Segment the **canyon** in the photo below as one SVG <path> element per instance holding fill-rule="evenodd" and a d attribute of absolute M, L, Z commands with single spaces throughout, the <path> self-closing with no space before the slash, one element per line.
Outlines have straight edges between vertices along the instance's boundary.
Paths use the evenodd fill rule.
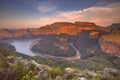
<path fill-rule="evenodd" d="M 109 28 L 101 27 L 96 25 L 96 24 L 88 22 L 77 22 L 73 23 L 65 22 L 56 22 L 54 23 L 49 25 L 43 26 L 39 28 L 29 29 L 20 29 L 16 30 L 2 29 L 0 31 L 0 39 L 13 38 L 23 37 L 27 38 L 35 36 L 38 36 L 44 34 L 44 35 L 55 34 L 59 34 L 63 33 L 71 35 L 75 35 L 79 32 L 83 31 L 84 30 L 89 30 L 98 31 L 109 32 L 110 30 Z"/>
<path fill-rule="evenodd" d="M 119 48 L 120 40 L 120 24 L 118 23 L 114 23 L 110 26 L 106 27 L 102 27 L 95 24 L 96 23 L 88 22 L 76 22 L 72 23 L 68 22 L 55 22 L 55 23 L 48 25 L 43 26 L 39 28 L 25 29 L 10 30 L 8 29 L 0 29 L 0 40 L 15 39 L 25 39 L 34 38 L 32 39 L 45 35 L 48 37 L 52 36 L 53 35 L 59 36 L 60 35 L 66 36 L 66 38 L 59 38 L 62 40 L 67 40 L 65 39 L 72 41 L 79 50 L 80 51 L 81 51 L 81 47 L 84 48 L 82 49 L 83 53 L 87 53 L 89 55 L 96 52 L 95 50 L 89 50 L 91 51 L 83 50 L 96 45 L 98 45 L 102 52 L 109 54 L 115 55 L 116 56 L 120 56 L 120 46 Z"/>

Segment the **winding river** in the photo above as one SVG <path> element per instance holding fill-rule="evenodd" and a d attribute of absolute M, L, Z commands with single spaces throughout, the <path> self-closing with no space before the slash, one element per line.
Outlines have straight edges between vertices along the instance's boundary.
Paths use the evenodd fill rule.
<path fill-rule="evenodd" d="M 28 39 L 26 40 L 15 40 L 8 42 L 10 44 L 14 46 L 15 46 L 17 52 L 19 52 L 27 55 L 34 56 L 38 54 L 33 53 L 30 49 L 31 45 L 32 47 L 33 42 L 36 42 L 40 40 L 41 39 Z M 80 59 L 80 53 L 75 46 L 71 43 L 71 46 L 75 49 L 77 53 L 76 52 L 76 56 L 68 57 L 58 57 L 45 54 L 41 54 L 41 56 L 39 53 L 39 56 L 43 57 L 47 57 L 55 59 L 56 58 L 60 58 L 69 60 Z"/>

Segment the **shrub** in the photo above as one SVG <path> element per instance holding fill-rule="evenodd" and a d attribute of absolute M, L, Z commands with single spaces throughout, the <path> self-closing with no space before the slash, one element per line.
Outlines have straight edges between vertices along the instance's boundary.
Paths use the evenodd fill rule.
<path fill-rule="evenodd" d="M 21 80 L 39 80 L 39 77 L 35 76 L 36 75 L 32 72 L 34 71 L 30 71 L 25 75 L 23 76 Z"/>
<path fill-rule="evenodd" d="M 62 67 L 56 66 L 58 67 L 53 66 L 51 70 L 49 72 L 52 78 L 56 78 L 55 77 L 63 74 L 64 73 L 63 69 L 60 68 Z"/>
<path fill-rule="evenodd" d="M 18 62 L 15 66 L 16 74 L 16 80 L 21 80 L 22 77 L 27 74 L 28 71 L 24 64 L 19 61 Z"/>

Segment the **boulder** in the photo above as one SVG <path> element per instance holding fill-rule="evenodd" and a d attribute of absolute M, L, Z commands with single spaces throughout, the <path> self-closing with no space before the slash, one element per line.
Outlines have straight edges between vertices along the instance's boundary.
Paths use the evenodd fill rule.
<path fill-rule="evenodd" d="M 58 76 L 54 79 L 57 80 L 62 80 L 64 79 L 60 76 Z"/>

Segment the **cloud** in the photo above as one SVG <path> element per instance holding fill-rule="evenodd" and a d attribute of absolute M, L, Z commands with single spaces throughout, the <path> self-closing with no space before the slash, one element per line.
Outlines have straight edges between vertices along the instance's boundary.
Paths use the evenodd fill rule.
<path fill-rule="evenodd" d="M 52 11 L 56 10 L 57 7 L 58 6 L 54 5 L 47 3 L 43 2 L 45 3 L 42 3 L 38 4 L 37 8 L 39 12 L 44 13 L 52 12 Z"/>
<path fill-rule="evenodd" d="M 120 22 L 120 16 L 119 18 L 120 14 L 120 2 L 118 3 L 116 3 L 110 4 L 106 6 L 96 6 L 87 8 L 82 10 L 72 11 L 62 12 L 57 15 L 58 16 L 46 17 L 40 18 L 41 25 L 45 25 L 46 23 L 50 23 L 62 21 L 63 23 L 63 21 L 67 22 L 80 21 L 85 21 L 94 22 L 99 25 L 103 26 L 107 26 L 113 23 L 115 23 Z"/>
<path fill-rule="evenodd" d="M 54 0 L 22 0 L 23 2 L 24 3 L 32 7 L 36 10 L 40 12 L 38 13 L 46 13 L 51 12 L 56 10 L 57 6 L 58 5 L 54 3 Z"/>
<path fill-rule="evenodd" d="M 11 21 L 11 18 L 0 19 L 0 25 L 2 27 L 1 25 L 4 25 L 9 27 L 10 26 L 16 26 L 20 27 L 18 26 L 24 27 L 22 26 L 27 27 L 27 26 L 30 27 L 38 27 L 43 26 L 47 24 L 50 24 L 56 22 L 66 22 L 83 21 L 93 22 L 97 24 L 97 25 L 104 26 L 108 26 L 112 24 L 113 23 L 120 23 L 120 2 L 116 3 L 114 3 L 104 6 L 97 6 L 99 5 L 91 7 L 81 10 L 69 11 L 64 12 L 62 11 L 57 11 L 57 5 L 53 5 L 50 3 L 43 2 L 45 3 L 40 3 L 34 4 L 34 8 L 39 10 L 40 14 L 40 17 L 29 19 L 30 18 L 21 18 L 21 17 L 17 20 L 13 18 Z M 49 14 L 49 12 L 51 12 L 55 13 L 55 15 L 47 16 L 46 17 L 41 15 L 41 13 L 45 14 L 45 13 Z"/>

